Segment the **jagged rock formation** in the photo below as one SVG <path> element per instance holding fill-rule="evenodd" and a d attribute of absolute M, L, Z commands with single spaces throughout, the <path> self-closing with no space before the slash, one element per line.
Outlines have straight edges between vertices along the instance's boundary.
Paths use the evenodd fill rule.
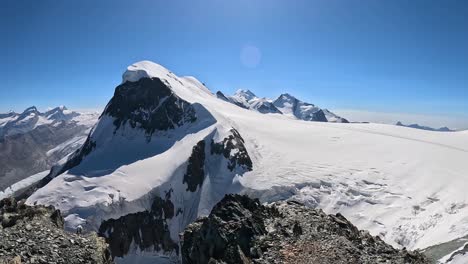
<path fill-rule="evenodd" d="M 205 151 L 205 141 L 203 140 L 193 147 L 192 154 L 189 158 L 188 163 L 187 170 L 184 176 L 183 183 L 187 185 L 187 191 L 195 192 L 198 186 L 201 187 L 203 183 L 204 177 L 205 171 L 204 173 Z"/>
<path fill-rule="evenodd" d="M 165 200 L 159 197 L 155 198 L 150 211 L 140 212 L 123 216 L 117 219 L 110 219 L 103 222 L 99 229 L 100 235 L 105 237 L 110 246 L 111 252 L 113 257 L 123 257 L 129 252 L 132 242 L 142 251 L 150 248 L 156 251 L 170 252 L 174 251 L 178 253 L 178 244 L 171 239 L 167 221 L 170 221 L 175 215 L 175 211 L 174 204 L 170 201 L 172 190 L 169 190 L 166 194 Z"/>
<path fill-rule="evenodd" d="M 378 238 L 370 235 L 364 231 L 360 231 L 340 214 L 334 215 L 327 215 L 321 210 L 310 209 L 297 202 L 280 202 L 267 206 L 261 205 L 258 200 L 251 199 L 246 196 L 234 195 L 228 195 L 214 207 L 209 217 L 202 218 L 187 227 L 183 235 L 182 258 L 184 264 L 213 263 L 321 263 L 395 263 L 430 263 L 421 253 L 395 249 Z"/>
<path fill-rule="evenodd" d="M 215 143 L 212 139 L 211 144 L 211 154 L 222 154 L 225 158 L 229 160 L 228 168 L 231 172 L 237 166 L 241 166 L 248 171 L 252 171 L 252 162 L 248 154 L 244 144 L 244 140 L 236 129 L 231 129 L 230 131 L 232 134 L 225 138 L 224 138 L 222 142 Z"/>
<path fill-rule="evenodd" d="M 66 232 L 62 229 L 64 221 L 60 212 L 52 207 L 38 206 L 28 206 L 21 202 L 17 203 L 13 198 L 0 200 L 0 263 L 65 263 L 69 264 L 80 263 L 85 263 L 108 264 L 112 263 L 109 250 L 103 238 L 98 237 L 95 232 L 81 235 Z"/>
<path fill-rule="evenodd" d="M 132 128 L 139 127 L 145 130 L 146 134 L 150 137 L 156 130 L 164 130 L 173 129 L 182 125 L 187 122 L 194 122 L 196 119 L 196 114 L 194 108 L 187 102 L 180 98 L 172 92 L 167 83 L 163 83 L 160 78 L 142 78 L 135 82 L 127 81 L 116 88 L 114 95 L 108 104 L 104 113 L 115 118 L 114 120 L 115 130 L 117 130 L 128 122 Z"/>

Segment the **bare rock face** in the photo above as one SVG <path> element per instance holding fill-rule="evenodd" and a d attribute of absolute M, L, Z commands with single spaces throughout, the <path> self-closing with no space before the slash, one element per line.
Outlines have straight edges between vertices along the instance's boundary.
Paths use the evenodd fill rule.
<path fill-rule="evenodd" d="M 73 264 L 84 263 L 107 264 L 113 263 L 110 254 L 108 247 L 103 238 L 98 237 L 96 233 L 80 234 L 68 233 L 63 230 L 63 219 L 59 210 L 55 210 L 53 207 L 37 206 L 28 206 L 11 198 L 8 198 L 0 201 L 0 264 L 7 263 L 69 263 Z"/>
<path fill-rule="evenodd" d="M 205 174 L 204 170 L 205 156 L 205 141 L 203 140 L 196 144 L 192 149 L 192 153 L 188 161 L 187 171 L 186 172 L 183 179 L 183 183 L 188 185 L 187 191 L 195 192 L 198 186 L 200 187 L 202 186 Z"/>
<path fill-rule="evenodd" d="M 111 219 L 103 221 L 99 229 L 99 233 L 105 237 L 110 246 L 111 252 L 113 257 L 122 257 L 128 254 L 133 242 L 142 251 L 152 249 L 155 251 L 172 252 L 178 252 L 179 247 L 177 243 L 171 239 L 169 227 L 167 222 L 175 216 L 175 209 L 171 199 L 172 190 L 169 190 L 166 194 L 165 198 L 155 197 L 150 210 L 126 215 L 116 219 Z"/>
<path fill-rule="evenodd" d="M 224 138 L 222 142 L 216 143 L 213 140 L 211 143 L 211 154 L 217 154 L 222 155 L 229 160 L 228 169 L 232 172 L 237 165 L 244 168 L 248 171 L 252 171 L 252 162 L 248 154 L 244 144 L 244 140 L 236 129 L 233 128 L 229 131 L 232 133 L 228 137 Z"/>
<path fill-rule="evenodd" d="M 258 200 L 251 199 L 246 196 L 234 195 L 228 195 L 213 208 L 212 212 L 208 217 L 200 219 L 186 228 L 183 235 L 182 250 L 182 260 L 184 264 L 225 263 L 320 263 L 325 264 L 348 263 L 361 263 L 365 264 L 384 263 L 402 264 L 411 263 L 423 264 L 429 262 L 421 253 L 395 249 L 378 238 L 370 235 L 364 231 L 360 231 L 340 214 L 334 215 L 327 215 L 323 211 L 308 208 L 298 202 L 280 202 L 266 206 L 260 204 Z"/>
<path fill-rule="evenodd" d="M 115 118 L 114 124 L 117 129 L 128 122 L 133 128 L 138 127 L 145 130 L 146 134 L 149 136 L 158 130 L 164 130 L 173 129 L 186 123 L 194 122 L 197 118 L 196 113 L 192 105 L 178 97 L 160 78 L 142 78 L 135 82 L 126 82 L 118 86 L 104 113 L 109 115 Z"/>

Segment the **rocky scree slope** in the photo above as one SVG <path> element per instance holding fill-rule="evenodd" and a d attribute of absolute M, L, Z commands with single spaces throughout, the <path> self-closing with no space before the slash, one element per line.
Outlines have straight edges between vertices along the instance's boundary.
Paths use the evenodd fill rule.
<path fill-rule="evenodd" d="M 65 232 L 63 228 L 64 221 L 59 210 L 55 210 L 53 207 L 37 206 L 28 206 L 21 202 L 17 202 L 12 198 L 7 198 L 0 201 L 0 264 L 7 263 L 62 263 L 73 264 L 84 263 L 107 264 L 113 263 L 110 257 L 110 253 L 108 247 L 103 238 L 98 237 L 95 233 L 89 233 L 81 235 Z"/>
<path fill-rule="evenodd" d="M 228 195 L 215 206 L 209 216 L 198 220 L 187 227 L 183 235 L 182 252 L 183 264 L 224 263 L 321 263 L 325 264 L 352 263 L 402 263 L 430 263 L 421 253 L 395 249 L 383 241 L 378 237 L 372 237 L 368 232 L 359 230 L 340 214 L 328 215 L 321 210 L 311 209 L 297 202 L 277 202 L 267 206 L 261 205 L 258 200 L 239 195 Z"/>

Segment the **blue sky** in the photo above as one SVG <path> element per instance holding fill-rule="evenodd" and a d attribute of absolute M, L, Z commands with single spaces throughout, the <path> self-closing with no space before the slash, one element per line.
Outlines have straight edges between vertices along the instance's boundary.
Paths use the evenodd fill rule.
<path fill-rule="evenodd" d="M 0 87 L 0 111 L 21 110 L 33 104 L 41 108 L 63 104 L 71 108 L 99 108 L 104 106 L 110 98 L 126 67 L 136 61 L 147 59 L 161 64 L 179 75 L 194 75 L 212 89 L 230 93 L 240 88 L 250 89 L 260 96 L 273 97 L 283 92 L 289 92 L 304 100 L 332 109 L 348 109 L 377 112 L 391 112 L 447 116 L 468 121 L 468 6 L 468 2 L 463 0 L 432 1 L 426 0 L 400 0 L 386 1 L 364 0 L 330 0 L 262 1 L 250 0 L 228 1 L 217 0 L 165 1 L 47 1 L 5 0 L 0 11 L 0 27 L 2 38 L 0 42 L 0 76 L 3 81 Z M 247 61 L 241 53 L 247 49 Z"/>

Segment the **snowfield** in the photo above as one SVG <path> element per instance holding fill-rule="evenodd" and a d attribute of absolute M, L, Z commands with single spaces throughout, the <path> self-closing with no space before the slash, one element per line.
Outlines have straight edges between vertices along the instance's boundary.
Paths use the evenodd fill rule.
<path fill-rule="evenodd" d="M 206 215 L 214 204 L 227 192 L 246 193 L 267 202 L 285 199 L 295 199 L 314 207 L 322 208 L 327 213 L 341 213 L 357 226 L 379 236 L 392 245 L 412 249 L 423 248 L 468 235 L 468 132 L 441 133 L 381 124 L 354 124 L 311 122 L 298 120 L 281 114 L 263 114 L 245 109 L 219 99 L 193 77 L 178 77 L 163 67 L 146 60 L 130 66 L 123 76 L 123 81 L 136 81 L 143 77 L 158 77 L 168 84 L 175 94 L 190 103 L 204 107 L 208 111 L 203 116 L 206 121 L 184 126 L 171 131 L 154 134 L 150 143 L 145 140 L 143 133 L 128 126 L 113 135 L 112 118 L 103 116 L 91 134 L 97 139 L 96 149 L 78 166 L 55 178 L 47 185 L 33 194 L 26 202 L 55 205 L 66 215 L 72 215 L 86 220 L 91 227 L 97 228 L 101 220 L 117 217 L 149 208 L 152 195 L 163 195 L 163 189 L 169 187 L 174 190 L 173 201 L 195 211 L 173 220 L 171 227 L 173 239 L 194 216 Z M 216 168 L 208 168 L 209 175 L 203 185 L 197 199 L 190 193 L 186 193 L 181 179 L 184 173 L 182 169 L 197 142 L 211 136 L 220 141 L 231 127 L 235 128 L 244 139 L 247 150 L 253 162 L 253 171 L 224 177 L 225 172 Z"/>

